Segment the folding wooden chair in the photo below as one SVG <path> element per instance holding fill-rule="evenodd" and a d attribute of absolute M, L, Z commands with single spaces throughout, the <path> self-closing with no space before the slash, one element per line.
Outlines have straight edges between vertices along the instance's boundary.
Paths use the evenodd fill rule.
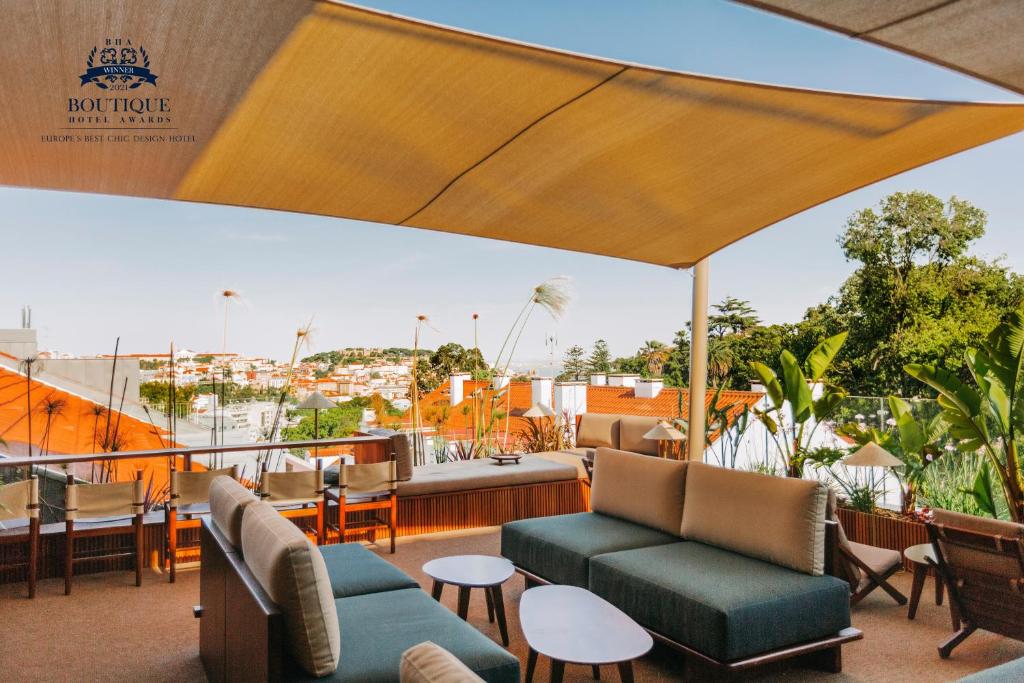
<path fill-rule="evenodd" d="M 338 489 L 329 489 L 327 493 L 328 499 L 338 503 L 338 523 L 335 529 L 338 533 L 340 542 L 344 543 L 347 536 L 369 533 L 373 541 L 378 530 L 388 529 L 390 536 L 390 553 L 395 553 L 397 528 L 397 462 L 393 453 L 391 460 L 377 463 L 340 465 Z M 346 518 L 349 513 L 372 513 L 367 517 L 349 524 Z M 385 510 L 387 517 L 380 515 Z"/>
<path fill-rule="evenodd" d="M 1024 525 L 998 520 L 977 517 L 936 509 L 932 520 L 927 526 L 936 556 L 936 565 L 947 587 L 955 621 L 959 621 L 961 628 L 938 648 L 940 657 L 948 658 L 954 649 L 976 630 L 981 629 L 1019 640 L 1024 640 Z"/>
<path fill-rule="evenodd" d="M 0 571 L 24 567 L 26 572 L 29 598 L 35 598 L 40 525 L 39 512 L 39 493 L 37 476 L 23 481 L 0 485 L 0 544 L 26 543 L 25 561 L 0 565 Z"/>
<path fill-rule="evenodd" d="M 70 594 L 75 563 L 105 560 L 133 556 L 136 576 L 136 586 L 141 586 L 143 555 L 143 527 L 144 497 L 142 471 L 137 469 L 134 481 L 96 484 L 76 484 L 73 475 L 68 474 L 65 498 L 66 521 L 65 576 L 65 595 Z M 75 558 L 75 540 L 81 538 L 91 538 L 107 536 L 129 536 L 133 538 L 132 546 L 117 549 L 115 553 L 103 554 L 92 551 Z M 132 526 L 131 532 L 125 529 L 127 520 Z"/>
<path fill-rule="evenodd" d="M 856 605 L 877 588 L 881 588 L 887 593 L 900 605 L 907 604 L 907 598 L 887 580 L 902 568 L 902 555 L 897 551 L 862 544 L 849 541 L 835 512 L 837 504 L 834 492 L 829 491 L 829 496 L 827 517 L 834 525 L 835 540 L 832 563 L 833 574 L 849 582 L 851 593 L 851 606 Z"/>
<path fill-rule="evenodd" d="M 315 533 L 318 545 L 325 543 L 326 533 L 325 517 L 326 501 L 324 478 L 321 462 L 317 460 L 316 470 L 302 471 L 270 472 L 264 463 L 260 481 L 259 494 L 262 501 L 269 503 L 285 516 L 290 518 L 311 516 L 311 511 L 316 517 Z"/>
<path fill-rule="evenodd" d="M 202 516 L 210 514 L 209 493 L 210 485 L 215 478 L 221 476 L 229 476 L 237 481 L 241 475 L 239 465 L 227 468 L 203 471 L 182 471 L 172 470 L 170 477 L 170 496 L 164 506 L 166 534 L 165 539 L 165 556 L 168 561 L 168 570 L 169 582 L 175 582 L 179 536 L 181 530 L 200 527 Z"/>

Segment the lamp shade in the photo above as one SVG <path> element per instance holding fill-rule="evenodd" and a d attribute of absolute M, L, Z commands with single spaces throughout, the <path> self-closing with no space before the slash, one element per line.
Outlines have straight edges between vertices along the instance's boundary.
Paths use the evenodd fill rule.
<path fill-rule="evenodd" d="M 338 406 L 319 392 L 313 392 L 306 397 L 298 406 L 299 409 L 309 409 L 316 410 L 331 409 Z"/>
<path fill-rule="evenodd" d="M 880 446 L 873 442 L 869 442 L 852 454 L 843 459 L 842 463 L 849 466 L 868 467 L 898 467 L 903 465 L 904 463 Z"/>
<path fill-rule="evenodd" d="M 661 421 L 654 427 L 645 434 L 643 438 L 651 440 L 666 441 L 680 441 L 685 439 L 685 435 L 666 421 Z"/>
<path fill-rule="evenodd" d="M 553 417 L 555 414 L 553 410 L 548 406 L 544 404 L 533 404 L 523 415 L 523 417 L 532 418 Z"/>

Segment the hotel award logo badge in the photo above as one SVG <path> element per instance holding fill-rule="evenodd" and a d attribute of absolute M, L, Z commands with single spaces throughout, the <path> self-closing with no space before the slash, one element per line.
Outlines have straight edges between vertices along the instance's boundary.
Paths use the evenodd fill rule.
<path fill-rule="evenodd" d="M 80 75 L 81 85 L 93 84 L 104 90 L 133 90 L 147 83 L 155 87 L 157 75 L 151 72 L 149 55 L 141 44 L 137 49 L 129 39 L 113 39 L 107 38 L 102 48 L 94 47 L 88 56 L 85 73 Z"/>

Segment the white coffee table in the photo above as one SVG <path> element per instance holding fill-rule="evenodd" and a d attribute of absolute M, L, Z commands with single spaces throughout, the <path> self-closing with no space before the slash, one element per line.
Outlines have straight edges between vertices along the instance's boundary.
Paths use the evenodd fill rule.
<path fill-rule="evenodd" d="M 526 683 L 531 683 L 538 655 L 543 654 L 551 659 L 551 682 L 556 683 L 562 681 L 565 663 L 589 665 L 593 667 L 594 677 L 598 677 L 598 666 L 616 664 L 623 683 L 633 683 L 632 661 L 646 654 L 653 646 L 653 639 L 647 632 L 618 608 L 587 590 L 578 587 L 549 585 L 532 588 L 523 593 L 519 610 L 522 630 L 529 646 Z"/>

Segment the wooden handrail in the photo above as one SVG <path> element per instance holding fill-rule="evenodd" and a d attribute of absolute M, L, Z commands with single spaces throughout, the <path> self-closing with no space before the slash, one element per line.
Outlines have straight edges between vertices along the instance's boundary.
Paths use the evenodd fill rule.
<path fill-rule="evenodd" d="M 66 455 L 52 455 L 25 457 L 0 458 L 0 467 L 20 467 L 41 465 L 83 463 L 95 461 L 108 461 L 132 459 L 162 458 L 176 456 L 253 451 L 261 451 L 351 445 L 358 445 L 389 442 L 389 436 L 357 436 L 334 439 L 276 442 L 256 442 L 252 443 L 148 450 Z"/>

